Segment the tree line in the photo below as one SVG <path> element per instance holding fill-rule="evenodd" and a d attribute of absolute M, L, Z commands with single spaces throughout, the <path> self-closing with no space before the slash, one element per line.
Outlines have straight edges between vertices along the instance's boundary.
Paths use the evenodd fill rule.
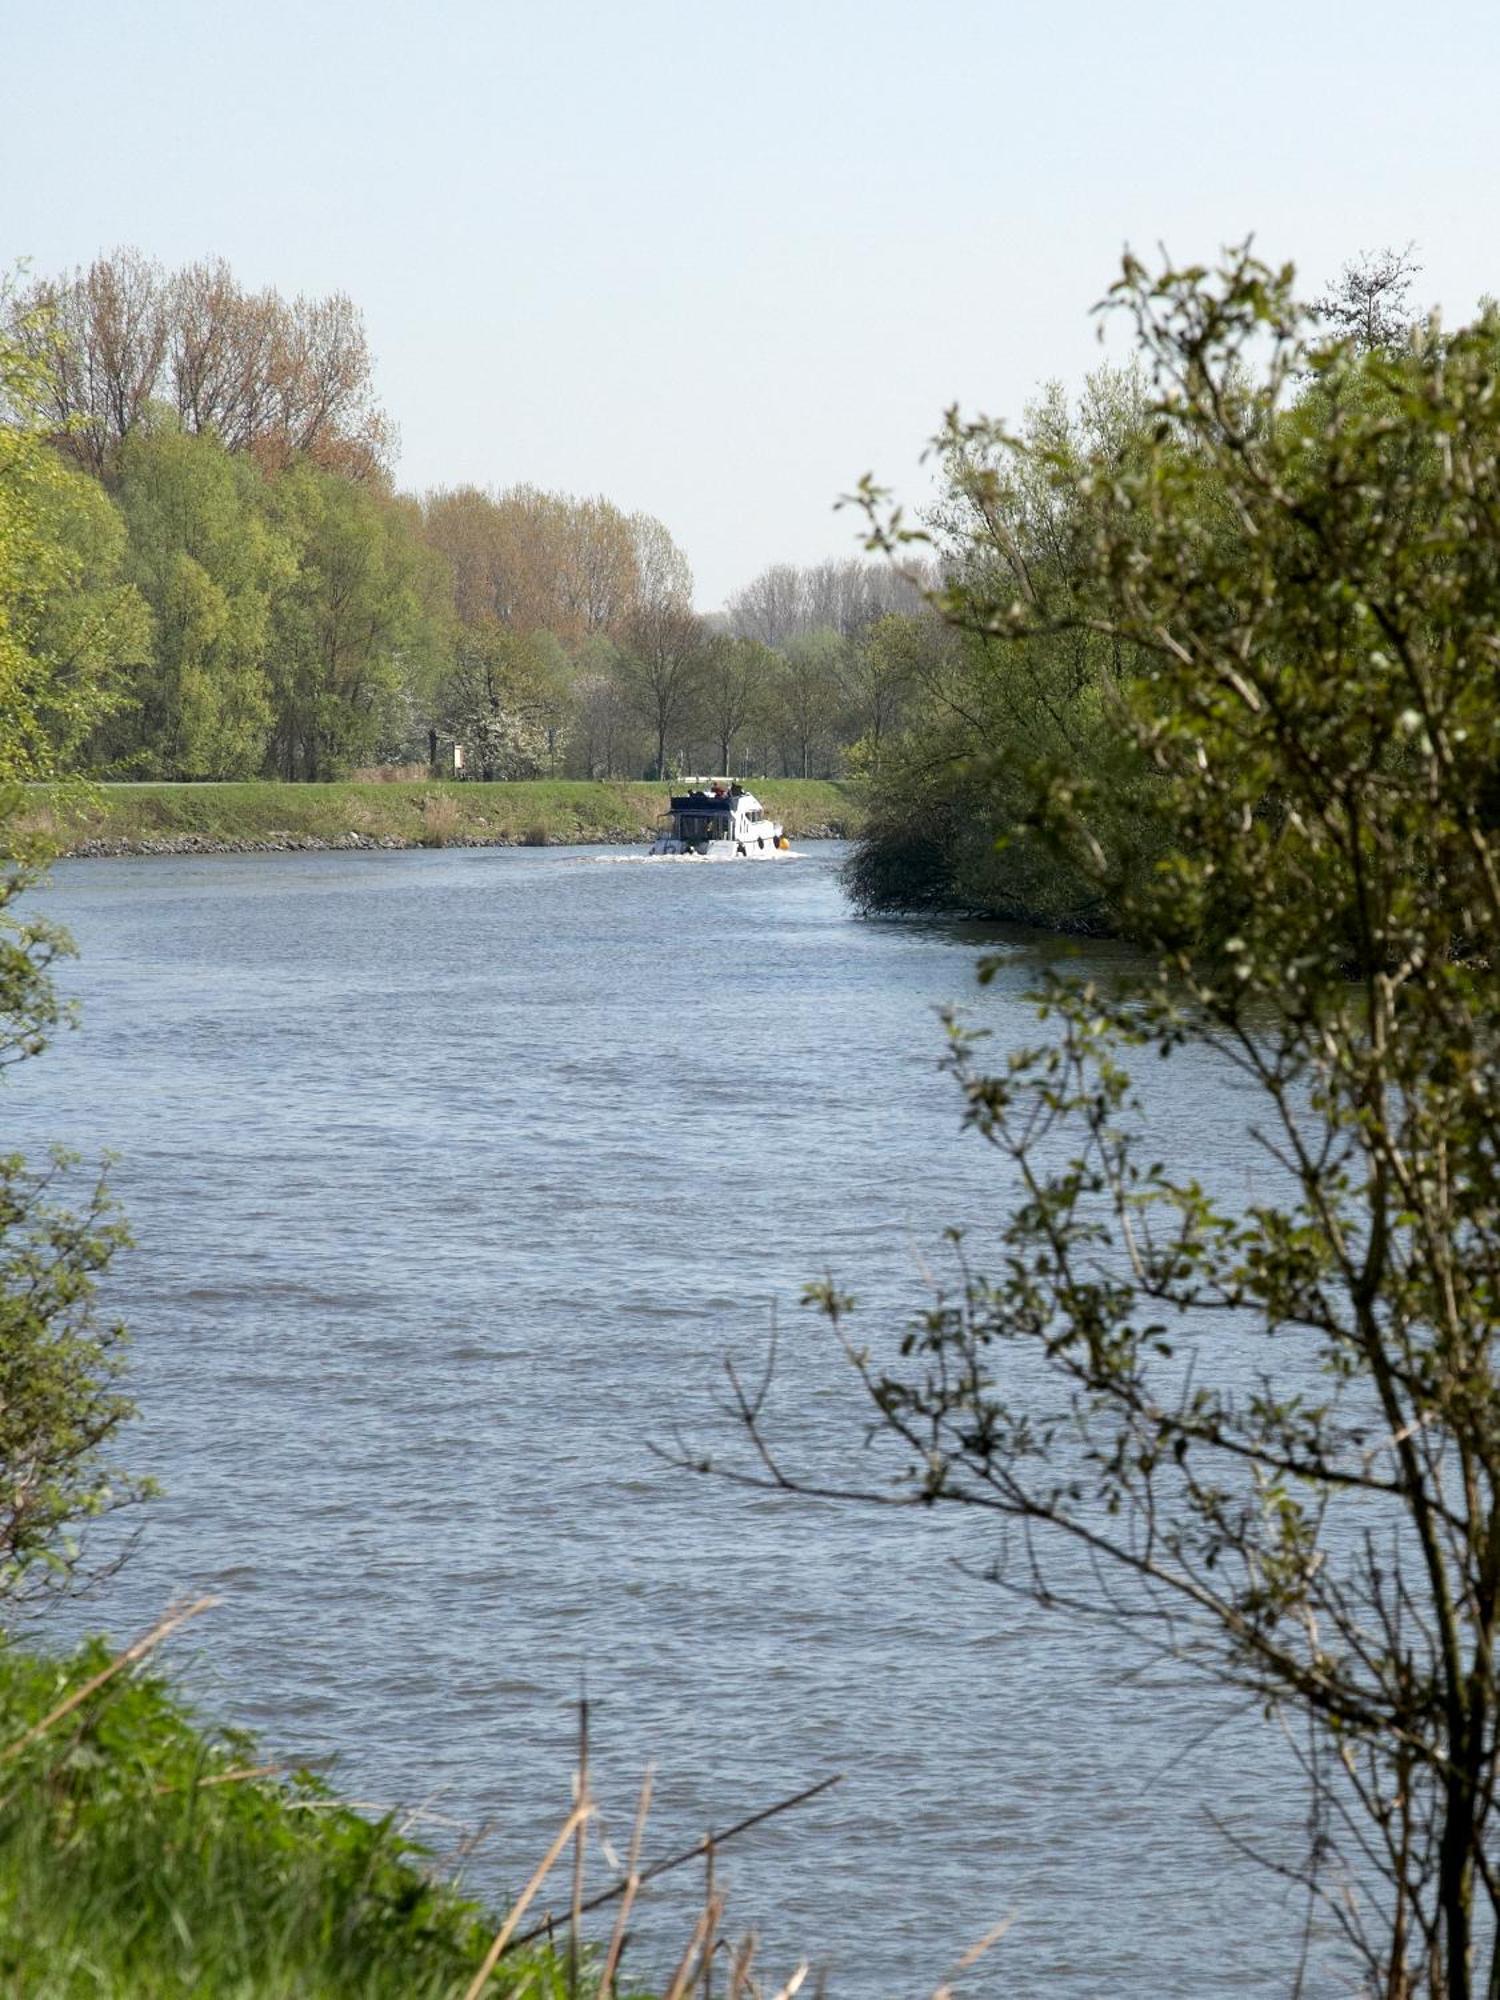
<path fill-rule="evenodd" d="M 49 709 L 37 717 L 56 769 L 118 778 L 323 780 L 375 765 L 430 764 L 484 778 L 664 776 L 687 770 L 824 777 L 877 762 L 904 708 L 928 613 L 918 589 L 884 565 L 858 561 L 768 569 L 713 618 L 694 611 L 688 562 L 662 522 L 598 496 L 460 486 L 411 497 L 392 487 L 393 427 L 376 398 L 365 326 L 350 299 L 247 291 L 220 260 L 171 269 L 124 250 L 69 275 L 10 286 L 3 321 L 23 371 L 9 383 L 4 417 L 51 443 L 44 528 L 51 555 L 36 567 L 34 640 L 54 666 Z M 60 685 L 91 686 L 88 727 L 56 706 Z"/>

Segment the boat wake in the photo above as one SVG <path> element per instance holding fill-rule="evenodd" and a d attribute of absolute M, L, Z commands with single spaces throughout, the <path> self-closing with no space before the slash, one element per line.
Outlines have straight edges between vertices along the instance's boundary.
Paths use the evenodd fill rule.
<path fill-rule="evenodd" d="M 619 854 L 597 855 L 588 858 L 596 865 L 648 865 L 652 866 L 684 864 L 693 865 L 713 865 L 707 856 L 693 852 L 671 854 Z M 776 861 L 787 861 L 806 857 L 804 852 L 792 849 L 781 849 L 774 855 Z"/>

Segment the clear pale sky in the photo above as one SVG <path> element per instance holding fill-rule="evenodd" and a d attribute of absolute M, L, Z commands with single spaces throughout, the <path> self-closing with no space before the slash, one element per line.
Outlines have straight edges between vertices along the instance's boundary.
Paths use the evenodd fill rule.
<path fill-rule="evenodd" d="M 1251 9 L 1075 0 L 930 0 L 925 8 L 828 0 L 729 7 L 675 0 L 434 0 L 425 8 L 392 0 L 4 0 L 0 8 L 0 263 L 51 274 L 127 243 L 171 263 L 221 253 L 247 285 L 350 294 L 365 312 L 382 400 L 401 428 L 401 485 L 536 483 L 658 513 L 688 553 L 706 610 L 768 563 L 853 553 L 857 526 L 832 503 L 868 469 L 920 500 L 920 449 L 949 402 L 1014 415 L 1046 377 L 1075 382 L 1099 356 L 1088 308 L 1110 282 L 1125 244 L 1198 260 L 1252 231 L 1267 257 L 1295 259 L 1314 291 L 1357 251 L 1414 240 L 1424 266 L 1419 301 L 1460 319 L 1500 283 L 1495 105 L 1500 76 L 1500 8 L 1269 1 Z"/>

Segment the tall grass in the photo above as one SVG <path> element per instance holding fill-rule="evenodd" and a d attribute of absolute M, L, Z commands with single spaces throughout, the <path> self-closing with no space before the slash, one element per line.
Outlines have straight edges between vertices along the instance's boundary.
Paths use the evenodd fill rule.
<path fill-rule="evenodd" d="M 63 1663 L 7 1649 L 0 1656 L 0 1804 L 0 1991 L 36 2000 L 361 2000 L 459 2000 L 483 1957 L 494 1927 L 479 1907 L 429 1876 L 424 1853 L 387 1819 L 372 1822 L 338 1801 L 309 1773 L 274 1774 L 243 1735 L 203 1732 L 161 1680 L 120 1674 L 28 1742 L 26 1732 L 108 1663 L 104 1648 L 95 1643 Z M 563 1999 L 566 1969 L 549 1950 L 535 1946 L 507 1960 L 488 1992 Z"/>
<path fill-rule="evenodd" d="M 791 2000 L 810 1975 L 805 1958 L 785 1980 L 759 1972 L 755 1934 L 731 1934 L 715 1869 L 720 1850 L 773 1818 L 805 1805 L 840 1781 L 832 1775 L 648 1864 L 643 1859 L 652 1781 L 643 1782 L 624 1869 L 597 1837 L 584 1704 L 573 1808 L 501 1922 L 436 1876 L 429 1853 L 404 1835 L 393 1813 L 373 1821 L 337 1799 L 315 1775 L 269 1766 L 243 1733 L 205 1730 L 161 1678 L 138 1671 L 153 1642 L 212 1600 L 201 1600 L 113 1659 L 97 1640 L 66 1660 L 47 1660 L 0 1643 L 0 1992 L 37 2000 L 507 2000 L 623 2000 L 643 1989 L 622 1983 L 621 1963 L 638 1894 L 650 1882 L 684 1866 L 703 1869 L 703 1902 L 660 2000 Z M 533 1920 L 548 1876 L 572 1848 L 567 1917 Z M 1001 1924 L 962 1958 L 932 2000 L 953 2000 L 954 1982 L 1004 1930 Z M 608 1854 L 610 1882 L 591 1889 L 585 1866 L 595 1848 Z M 583 1941 L 583 1920 L 604 1912 L 609 1944 Z"/>
<path fill-rule="evenodd" d="M 422 798 L 420 844 L 429 847 L 445 847 L 461 837 L 462 816 L 457 803 L 449 793 L 428 793 Z"/>

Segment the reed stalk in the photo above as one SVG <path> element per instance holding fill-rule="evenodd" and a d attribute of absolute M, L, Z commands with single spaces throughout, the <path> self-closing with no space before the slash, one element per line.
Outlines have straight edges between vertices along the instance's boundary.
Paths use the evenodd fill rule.
<path fill-rule="evenodd" d="M 843 1774 L 837 1773 L 746 1817 L 710 1837 L 718 1847 L 779 1815 L 802 1805 L 842 1782 Z M 702 1839 L 641 1871 L 639 1886 L 704 1856 L 709 1839 Z M 626 1884 L 620 1882 L 583 1900 L 580 1914 L 586 1914 L 624 1895 Z M 518 1947 L 541 1936 L 548 1926 L 544 1921 L 515 1936 L 508 1942 Z"/>
<path fill-rule="evenodd" d="M 512 1941 L 516 1927 L 574 1833 L 592 1811 L 592 1807 L 582 1800 L 568 1816 L 539 1865 L 497 1932 L 473 1980 L 465 1992 L 462 2000 L 478 2000 L 504 1951 Z"/>
<path fill-rule="evenodd" d="M 598 2000 L 608 2000 L 626 1936 L 626 1926 L 640 1883 L 639 1856 L 651 1799 L 653 1780 L 652 1771 L 648 1768 L 643 1779 L 633 1826 L 628 1858 L 626 1879 L 601 1978 Z"/>
<path fill-rule="evenodd" d="M 583 1889 L 585 1865 L 586 1823 L 580 1819 L 575 1839 L 571 1897 L 568 1957 L 568 1979 L 570 2000 L 578 2000 Z M 578 1764 L 575 1785 L 575 1805 L 581 1808 L 589 1804 L 589 1703 L 584 1695 L 578 1703 Z"/>
<path fill-rule="evenodd" d="M 721 1907 L 716 1899 L 707 1904 L 701 1913 L 671 1982 L 667 1989 L 663 2000 L 683 2000 L 692 1977 L 697 1968 L 699 1955 L 707 1936 L 711 1935 L 720 1913 Z"/>

